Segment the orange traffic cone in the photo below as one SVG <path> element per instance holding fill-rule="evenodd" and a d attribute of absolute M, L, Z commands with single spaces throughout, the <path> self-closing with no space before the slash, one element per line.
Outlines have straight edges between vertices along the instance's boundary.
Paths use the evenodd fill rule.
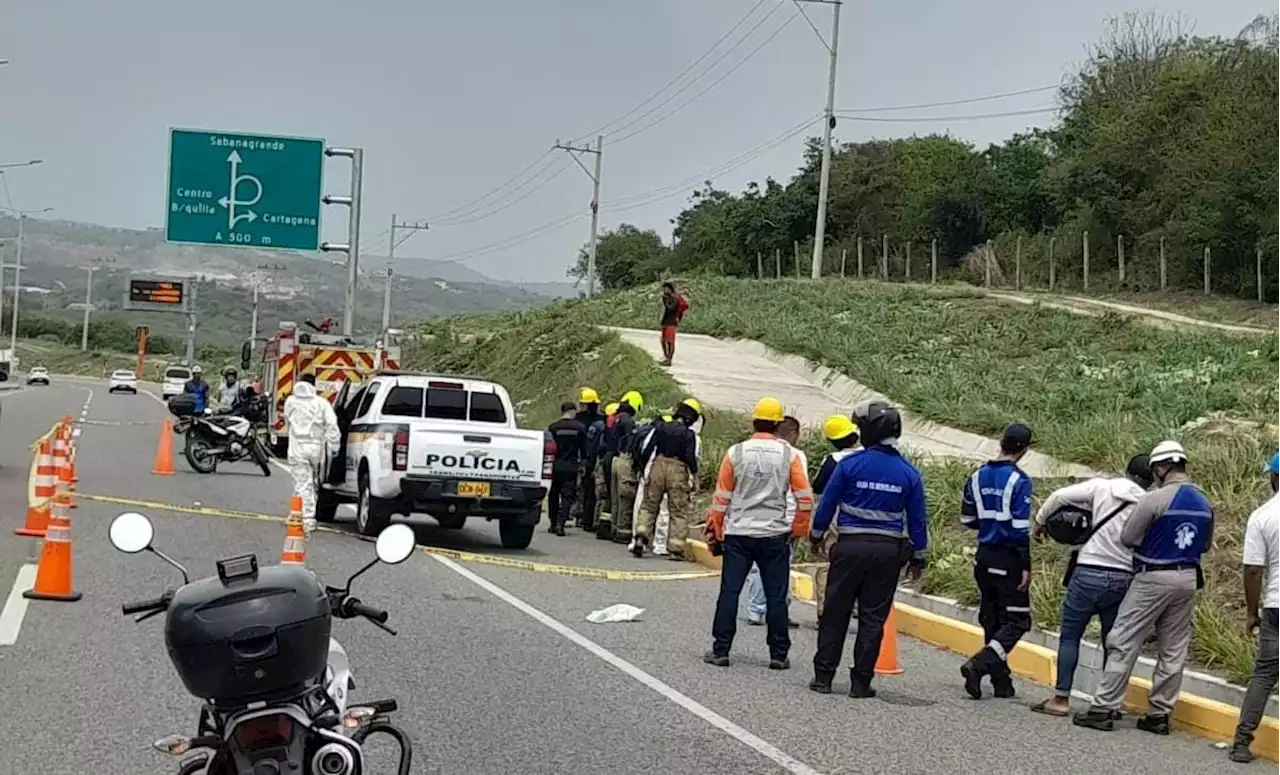
<path fill-rule="evenodd" d="M 172 423 L 170 417 L 164 417 L 153 470 L 153 474 L 160 475 L 174 475 L 172 439 Z"/>
<path fill-rule="evenodd" d="M 70 445 L 69 426 L 61 422 L 55 429 L 54 436 L 54 444 L 53 448 L 58 481 L 65 484 L 69 484 L 71 480 L 71 475 L 69 459 L 70 451 Z"/>
<path fill-rule="evenodd" d="M 34 458 L 34 473 L 29 491 L 29 503 L 24 526 L 14 531 L 17 536 L 44 537 L 49 523 L 51 506 L 56 493 L 57 471 L 54 463 L 52 438 L 47 435 L 41 442 Z"/>
<path fill-rule="evenodd" d="M 280 558 L 280 564 L 288 564 L 305 565 L 306 557 L 306 539 L 303 528 L 301 496 L 295 495 L 291 499 L 290 513 L 286 522 L 286 535 Z"/>
<path fill-rule="evenodd" d="M 23 592 L 23 596 L 28 599 L 75 602 L 83 596 L 73 590 L 72 579 L 72 560 L 71 521 L 69 511 L 69 493 L 62 487 L 55 497 L 39 560 L 36 579 L 32 589 Z"/>
<path fill-rule="evenodd" d="M 903 674 L 904 670 L 900 665 L 898 658 L 896 618 L 895 608 L 891 605 L 884 627 L 881 646 L 875 667 L 875 673 L 879 675 L 896 675 Z"/>

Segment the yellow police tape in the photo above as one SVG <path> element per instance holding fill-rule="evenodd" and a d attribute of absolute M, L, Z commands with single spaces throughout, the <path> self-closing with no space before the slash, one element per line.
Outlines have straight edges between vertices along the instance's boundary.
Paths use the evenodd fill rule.
<path fill-rule="evenodd" d="M 420 545 L 419 549 L 426 554 L 441 556 L 460 561 L 547 574 L 612 581 L 667 581 L 701 579 L 719 576 L 717 571 L 699 570 L 664 572 L 625 571 L 612 569 L 572 566 L 537 562 L 507 557 Z M 113 496 L 85 494 L 82 498 L 95 502 L 108 503 L 142 509 L 161 510 L 179 513 L 265 522 L 285 523 L 286 517 L 258 513 L 200 506 L 185 506 Z M 325 532 L 366 541 L 374 539 L 322 525 L 316 529 Z"/>

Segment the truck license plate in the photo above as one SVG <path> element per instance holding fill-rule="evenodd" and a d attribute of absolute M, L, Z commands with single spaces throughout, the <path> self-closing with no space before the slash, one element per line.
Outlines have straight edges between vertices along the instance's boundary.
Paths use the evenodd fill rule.
<path fill-rule="evenodd" d="M 457 485 L 457 495 L 463 497 L 469 497 L 482 498 L 490 496 L 491 488 L 490 483 L 484 482 L 460 481 Z"/>

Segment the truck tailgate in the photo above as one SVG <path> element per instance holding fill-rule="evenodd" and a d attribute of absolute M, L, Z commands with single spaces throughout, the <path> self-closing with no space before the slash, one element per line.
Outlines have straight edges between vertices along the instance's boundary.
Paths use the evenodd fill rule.
<path fill-rule="evenodd" d="M 491 430 L 460 426 L 454 430 L 444 426 L 411 428 L 407 472 L 416 475 L 463 479 L 541 483 L 544 449 L 544 434 L 540 431 L 496 427 Z"/>

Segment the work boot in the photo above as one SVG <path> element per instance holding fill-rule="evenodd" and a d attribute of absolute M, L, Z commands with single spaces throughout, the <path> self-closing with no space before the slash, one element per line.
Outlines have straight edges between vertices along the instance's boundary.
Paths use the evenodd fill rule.
<path fill-rule="evenodd" d="M 771 658 L 769 665 L 769 670 L 788 670 L 790 667 L 790 661 L 786 656 L 781 658 Z"/>
<path fill-rule="evenodd" d="M 730 659 L 728 655 L 718 655 L 713 651 L 707 651 L 703 658 L 703 662 L 719 667 L 726 667 L 730 666 Z"/>
<path fill-rule="evenodd" d="M 1087 711 L 1075 713 L 1071 720 L 1075 726 L 1087 727 L 1102 731 L 1114 731 L 1114 721 L 1111 710 L 1091 708 Z"/>
<path fill-rule="evenodd" d="M 964 679 L 964 686 L 965 690 L 971 698 L 977 700 L 982 698 L 982 679 L 985 674 L 984 670 L 974 659 L 970 659 L 961 666 L 960 671 Z"/>
<path fill-rule="evenodd" d="M 1231 749 L 1228 755 L 1230 761 L 1243 764 L 1247 764 L 1253 761 L 1256 757 L 1252 752 L 1249 745 L 1244 745 L 1240 743 L 1236 743 Z"/>
<path fill-rule="evenodd" d="M 815 676 L 809 683 L 808 688 L 815 693 L 824 694 L 830 694 L 832 691 L 832 682 L 830 677 L 823 677 Z"/>
<path fill-rule="evenodd" d="M 870 698 L 874 698 L 877 694 L 876 690 L 871 687 L 869 678 L 858 676 L 851 669 L 850 674 L 850 682 L 849 697 L 857 699 Z"/>
<path fill-rule="evenodd" d="M 595 531 L 597 539 L 602 540 L 610 540 L 612 536 L 612 529 L 610 520 L 603 517 L 596 521 Z"/>
<path fill-rule="evenodd" d="M 1158 735 L 1166 736 L 1170 734 L 1170 724 L 1168 715 L 1154 715 L 1149 713 L 1137 719 L 1136 728 Z"/>
<path fill-rule="evenodd" d="M 557 523 L 553 529 L 554 534 L 560 537 L 566 536 L 565 528 L 564 523 Z"/>
<path fill-rule="evenodd" d="M 992 676 L 993 692 L 994 696 L 998 698 L 1012 698 L 1016 696 L 1016 691 L 1013 683 L 1010 677 L 1006 676 Z"/>

